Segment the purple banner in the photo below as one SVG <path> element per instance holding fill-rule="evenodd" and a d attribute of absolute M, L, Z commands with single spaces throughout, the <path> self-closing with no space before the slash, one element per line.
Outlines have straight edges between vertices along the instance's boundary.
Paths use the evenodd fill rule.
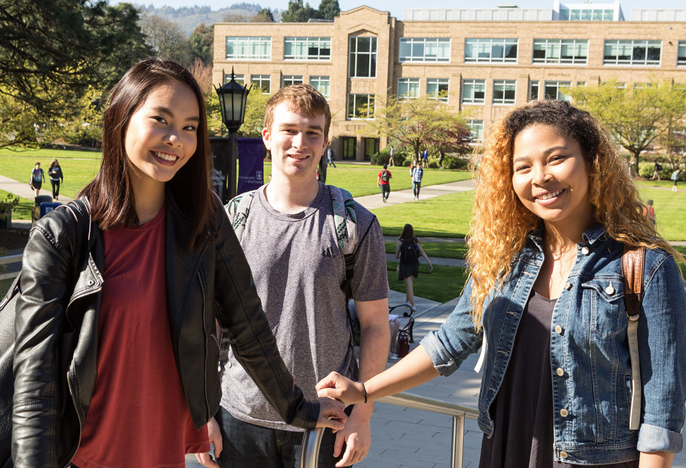
<path fill-rule="evenodd" d="M 237 194 L 256 189 L 264 184 L 263 170 L 264 150 L 263 142 L 261 138 L 248 138 L 242 137 L 237 139 L 239 160 L 238 159 L 239 170 Z"/>

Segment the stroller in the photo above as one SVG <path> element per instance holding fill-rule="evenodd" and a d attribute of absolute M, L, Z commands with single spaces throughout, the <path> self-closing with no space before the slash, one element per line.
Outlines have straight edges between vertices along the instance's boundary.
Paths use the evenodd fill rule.
<path fill-rule="evenodd" d="M 414 319 L 412 316 L 413 311 L 410 305 L 406 304 L 402 304 L 390 307 L 389 308 L 389 314 L 397 315 L 399 319 L 407 319 L 406 323 L 399 328 L 397 337 L 396 348 L 396 352 L 399 358 L 402 358 L 408 354 L 410 349 L 410 343 L 414 343 L 413 333 Z"/>

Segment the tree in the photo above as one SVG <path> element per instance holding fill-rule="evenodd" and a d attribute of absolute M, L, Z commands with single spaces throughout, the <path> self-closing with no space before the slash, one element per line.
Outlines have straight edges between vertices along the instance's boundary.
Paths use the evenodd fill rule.
<path fill-rule="evenodd" d="M 137 24 L 138 10 L 126 3 L 111 8 L 105 1 L 73 0 L 44 0 L 37 2 L 26 0 L 0 0 L 0 132 L 0 146 L 11 144 L 35 144 L 38 140 L 38 134 L 52 122 L 78 114 L 81 98 L 91 86 L 109 86 L 118 80 L 126 69 L 151 52 L 143 43 Z"/>
<path fill-rule="evenodd" d="M 182 30 L 180 25 L 176 23 L 155 15 L 146 14 L 142 18 L 140 23 L 142 32 L 146 35 L 146 42 L 152 49 L 157 56 L 165 60 L 171 60 L 187 67 L 192 63 L 192 54 L 190 41 L 186 37 Z"/>
<path fill-rule="evenodd" d="M 338 0 L 321 0 L 318 10 L 318 14 L 319 18 L 323 19 L 332 20 L 336 17 L 340 15 L 340 8 Z"/>
<path fill-rule="evenodd" d="M 267 102 L 271 96 L 253 88 L 248 95 L 247 99 L 245 116 L 243 125 L 239 128 L 238 132 L 239 136 L 246 137 L 261 137 L 261 133 L 264 127 L 264 119 L 266 106 Z M 208 127 L 211 136 L 227 136 L 228 132 L 222 122 L 218 96 L 216 92 L 212 92 L 207 97 L 206 103 L 208 115 Z"/>
<path fill-rule="evenodd" d="M 318 18 L 318 11 L 312 8 L 309 3 L 303 4 L 303 0 L 290 0 L 287 11 L 283 12 L 281 18 L 282 22 L 306 22 L 310 19 L 314 19 Z"/>
<path fill-rule="evenodd" d="M 592 87 L 577 87 L 568 91 L 578 106 L 590 112 L 604 124 L 619 144 L 632 154 L 634 168 L 638 169 L 640 154 L 652 144 L 656 138 L 666 134 L 674 124 L 686 118 L 686 89 L 667 83 L 652 83 L 646 86 L 630 89 L 620 88 L 615 80 Z"/>
<path fill-rule="evenodd" d="M 213 55 L 214 25 L 206 26 L 204 23 L 200 23 L 193 31 L 189 39 L 191 54 L 193 59 L 200 59 L 205 64 L 212 64 L 213 60 Z"/>
<path fill-rule="evenodd" d="M 264 8 L 258 12 L 255 16 L 251 18 L 250 22 L 275 22 L 275 20 L 272 11 L 268 8 Z"/>
<path fill-rule="evenodd" d="M 438 150 L 456 152 L 463 154 L 469 150 L 467 145 L 471 140 L 471 135 L 462 117 L 451 112 L 446 105 L 426 95 L 415 99 L 401 100 L 394 96 L 389 97 L 386 105 L 376 111 L 373 120 L 368 120 L 367 124 L 372 127 L 380 134 L 411 147 L 417 161 L 422 149 L 431 146 Z M 366 112 L 363 108 L 359 112 Z"/>

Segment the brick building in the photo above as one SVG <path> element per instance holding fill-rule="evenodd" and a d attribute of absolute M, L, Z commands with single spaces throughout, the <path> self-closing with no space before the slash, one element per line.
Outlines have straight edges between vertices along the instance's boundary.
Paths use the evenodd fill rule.
<path fill-rule="evenodd" d="M 552 9 L 520 9 L 515 7 L 491 9 L 409 9 L 405 11 L 406 20 L 400 21 L 384 12 L 365 6 L 344 12 L 332 22 L 291 23 L 216 23 L 215 27 L 213 83 L 223 83 L 235 69 L 237 82 L 253 83 L 267 93 L 273 93 L 283 86 L 302 82 L 312 84 L 328 98 L 333 115 L 330 138 L 337 159 L 366 160 L 387 143 L 364 122 L 374 118 L 375 98 L 395 95 L 411 98 L 426 94 L 443 101 L 456 111 L 469 111 L 471 131 L 481 140 L 485 127 L 513 107 L 534 99 L 566 98 L 560 91 L 566 87 L 591 86 L 614 79 L 628 87 L 651 82 L 686 82 L 686 10 L 634 10 L 637 21 L 625 21 L 619 4 L 561 4 L 556 0 Z"/>

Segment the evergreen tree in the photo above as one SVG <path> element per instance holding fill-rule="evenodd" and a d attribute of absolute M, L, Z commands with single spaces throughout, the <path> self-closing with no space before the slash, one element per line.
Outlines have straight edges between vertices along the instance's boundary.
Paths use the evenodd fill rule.
<path fill-rule="evenodd" d="M 321 0 L 318 11 L 319 15 L 321 19 L 333 20 L 334 18 L 340 15 L 340 8 L 338 0 Z"/>
<path fill-rule="evenodd" d="M 306 22 L 310 19 L 314 19 L 319 18 L 318 11 L 314 9 L 307 3 L 303 4 L 303 0 L 290 0 L 289 3 L 288 10 L 283 13 L 281 18 L 282 22 Z"/>
<path fill-rule="evenodd" d="M 189 39 L 192 56 L 199 59 L 205 64 L 211 64 L 213 61 L 213 50 L 214 28 L 214 24 L 208 27 L 203 22 L 194 29 L 194 30 Z"/>

